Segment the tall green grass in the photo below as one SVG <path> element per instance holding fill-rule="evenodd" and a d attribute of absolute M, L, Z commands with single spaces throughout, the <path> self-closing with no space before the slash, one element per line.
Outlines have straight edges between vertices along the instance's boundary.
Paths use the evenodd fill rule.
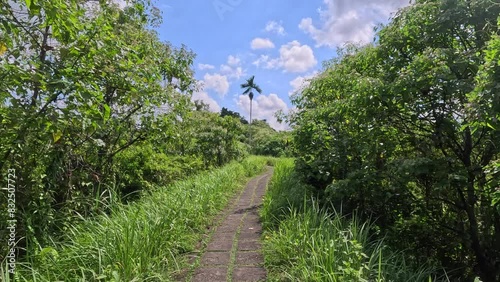
<path fill-rule="evenodd" d="M 263 206 L 260 213 L 262 219 L 263 227 L 267 229 L 275 226 L 288 215 L 291 209 L 302 210 L 305 204 L 304 199 L 308 197 L 311 193 L 311 188 L 298 181 L 298 178 L 295 177 L 294 168 L 294 160 L 290 158 L 284 158 L 274 162 L 274 173 L 271 179 L 265 196 L 263 202 Z"/>
<path fill-rule="evenodd" d="M 428 266 L 414 267 L 406 264 L 403 253 L 395 253 L 389 250 L 381 240 L 371 240 L 370 233 L 372 225 L 368 222 L 360 222 L 356 216 L 346 218 L 322 208 L 316 203 L 309 187 L 299 182 L 293 170 L 293 160 L 284 160 L 277 163 L 275 167 L 275 173 L 269 186 L 261 213 L 265 225 L 264 244 L 265 264 L 268 269 L 270 281 L 418 281 L 444 281 L 446 279 L 435 277 L 437 270 Z"/>
<path fill-rule="evenodd" d="M 132 205 L 115 205 L 112 209 L 111 215 L 102 215 L 93 220 L 86 220 L 76 226 L 68 227 L 64 243 L 56 243 L 52 246 L 45 246 L 35 254 L 29 254 L 25 262 L 18 264 L 17 279 L 21 281 L 170 281 L 175 273 L 182 267 L 179 260 L 183 254 L 193 250 L 197 242 L 220 210 L 224 208 L 231 197 L 242 188 L 247 177 L 262 172 L 268 159 L 261 157 L 251 157 L 240 163 L 234 162 L 222 168 L 210 172 L 206 172 L 166 187 L 159 187 Z M 0 273 L 5 273 L 3 264 Z"/>

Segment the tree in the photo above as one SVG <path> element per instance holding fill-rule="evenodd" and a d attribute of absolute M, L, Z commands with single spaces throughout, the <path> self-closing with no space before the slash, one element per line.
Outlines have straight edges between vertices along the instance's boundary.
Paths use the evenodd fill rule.
<path fill-rule="evenodd" d="M 254 80 L 255 76 L 253 76 L 248 79 L 247 79 L 245 83 L 241 84 L 241 88 L 245 89 L 244 90 L 243 94 L 249 96 L 250 100 L 250 116 L 249 123 L 251 127 L 252 121 L 252 104 L 254 95 L 252 91 L 253 90 L 257 91 L 260 95 L 262 92 L 261 88 L 258 85 L 254 83 Z M 251 132 L 249 137 L 250 141 L 249 143 L 251 144 Z"/>
<path fill-rule="evenodd" d="M 248 124 L 248 121 L 243 117 L 238 112 L 232 111 L 224 107 L 221 110 L 220 116 L 222 117 L 229 116 L 235 117 L 235 118 L 239 119 L 242 124 Z"/>

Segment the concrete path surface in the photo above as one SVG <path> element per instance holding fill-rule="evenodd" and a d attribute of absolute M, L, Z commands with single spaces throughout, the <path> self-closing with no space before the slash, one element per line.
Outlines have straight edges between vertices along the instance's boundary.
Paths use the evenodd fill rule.
<path fill-rule="evenodd" d="M 230 206 L 230 210 L 226 212 L 225 217 L 215 231 L 205 251 L 201 257 L 200 266 L 195 270 L 191 281 L 196 282 L 256 281 L 265 281 L 266 277 L 266 271 L 263 265 L 263 257 L 260 251 L 261 246 L 260 239 L 262 228 L 259 220 L 258 209 L 261 205 L 267 184 L 272 174 L 272 168 L 268 168 L 265 173 L 250 180 L 239 198 Z"/>

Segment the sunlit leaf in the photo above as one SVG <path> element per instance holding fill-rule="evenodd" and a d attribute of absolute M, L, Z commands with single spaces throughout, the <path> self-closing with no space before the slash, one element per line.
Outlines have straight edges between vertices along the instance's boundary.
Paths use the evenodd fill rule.
<path fill-rule="evenodd" d="M 64 134 L 60 131 L 57 131 L 52 133 L 53 137 L 53 142 L 56 143 L 60 140 L 63 135 Z"/>

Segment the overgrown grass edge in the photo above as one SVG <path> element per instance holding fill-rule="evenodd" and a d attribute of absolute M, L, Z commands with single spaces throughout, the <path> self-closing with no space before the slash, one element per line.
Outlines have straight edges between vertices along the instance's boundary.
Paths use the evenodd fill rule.
<path fill-rule="evenodd" d="M 425 264 L 418 267 L 408 265 L 404 257 L 405 253 L 394 253 L 384 244 L 383 240 L 371 240 L 370 231 L 372 226 L 370 222 L 362 222 L 355 216 L 348 218 L 342 216 L 334 211 L 321 208 L 313 195 L 312 188 L 298 181 L 299 177 L 295 174 L 293 160 L 289 159 L 282 159 L 276 163 L 273 176 L 269 185 L 261 212 L 261 216 L 264 226 L 264 241 L 263 248 L 265 260 L 265 265 L 268 270 L 268 281 L 417 281 L 448 281 L 446 275 L 435 275 L 441 271 Z"/>
<path fill-rule="evenodd" d="M 179 258 L 194 249 L 197 241 L 219 211 L 223 209 L 234 194 L 243 187 L 247 179 L 262 172 L 272 160 L 266 157 L 251 156 L 240 162 L 233 162 L 221 168 L 199 174 L 165 187 L 158 187 L 131 205 L 116 205 L 112 210 L 111 215 L 102 215 L 94 220 L 86 220 L 81 224 L 67 227 L 67 241 L 63 243 L 55 243 L 51 246 L 46 246 L 37 253 L 28 255 L 26 260 L 17 264 L 15 281 L 170 281 L 175 273 L 180 270 Z M 4 281 L 10 281 L 5 268 L 5 262 L 0 267 L 0 277 Z"/>

